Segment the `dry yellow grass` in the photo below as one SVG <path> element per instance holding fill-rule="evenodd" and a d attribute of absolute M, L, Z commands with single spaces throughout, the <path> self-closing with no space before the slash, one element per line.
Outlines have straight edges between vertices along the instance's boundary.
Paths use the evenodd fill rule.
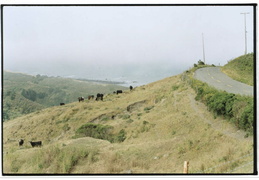
<path fill-rule="evenodd" d="M 182 173 L 184 161 L 188 160 L 190 164 L 189 173 L 222 173 L 231 171 L 247 162 L 252 161 L 253 144 L 252 137 L 244 138 L 245 133 L 237 129 L 226 121 L 219 117 L 215 119 L 212 113 L 208 112 L 206 106 L 194 100 L 195 93 L 188 85 L 181 81 L 180 75 L 155 82 L 118 95 L 113 94 L 105 97 L 104 102 L 88 101 L 81 103 L 76 102 L 63 106 L 54 107 L 37 112 L 3 123 L 3 139 L 4 159 L 3 163 L 4 173 L 77 173 L 88 174 L 146 173 L 150 174 L 155 173 Z M 118 133 L 123 128 L 126 132 L 126 141 L 119 143 L 111 143 L 107 141 L 88 137 L 73 139 L 76 129 L 89 122 L 114 126 L 114 133 Z M 43 140 L 43 148 L 31 148 L 28 142 L 32 140 Z M 21 138 L 25 139 L 25 147 L 18 148 L 18 142 Z M 243 173 L 253 173 L 253 166 L 245 168 Z M 222 166 L 211 169 L 209 169 L 218 165 Z M 50 156 L 54 153 L 55 157 Z"/>

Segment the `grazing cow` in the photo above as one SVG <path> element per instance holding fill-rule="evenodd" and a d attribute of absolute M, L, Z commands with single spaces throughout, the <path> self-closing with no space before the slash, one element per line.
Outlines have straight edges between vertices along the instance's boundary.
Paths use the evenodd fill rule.
<path fill-rule="evenodd" d="M 22 139 L 20 139 L 19 144 L 19 146 L 22 146 L 24 144 L 24 140 Z"/>
<path fill-rule="evenodd" d="M 90 95 L 89 97 L 88 95 L 88 100 L 94 99 L 94 95 Z"/>
<path fill-rule="evenodd" d="M 96 101 L 101 100 L 103 101 L 103 94 L 98 93 L 96 97 Z"/>
<path fill-rule="evenodd" d="M 122 90 L 118 90 L 117 89 L 116 94 L 123 93 L 123 91 Z"/>
<path fill-rule="evenodd" d="M 84 101 L 84 97 L 78 97 L 79 102 L 82 101 Z"/>
<path fill-rule="evenodd" d="M 60 107 L 61 106 L 65 105 L 65 103 L 60 103 Z"/>
<path fill-rule="evenodd" d="M 35 142 L 29 141 L 33 148 L 34 147 L 41 147 L 42 145 L 42 141 L 37 141 Z"/>
<path fill-rule="evenodd" d="M 131 92 L 133 89 L 133 87 L 132 86 L 129 87 L 130 89 Z"/>

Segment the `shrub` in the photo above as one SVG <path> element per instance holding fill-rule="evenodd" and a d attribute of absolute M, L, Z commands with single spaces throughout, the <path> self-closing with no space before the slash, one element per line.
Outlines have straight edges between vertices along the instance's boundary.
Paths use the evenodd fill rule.
<path fill-rule="evenodd" d="M 104 121 L 108 121 L 109 119 L 109 117 L 107 116 L 104 117 L 100 120 Z"/>
<path fill-rule="evenodd" d="M 205 65 L 203 61 L 199 60 L 198 63 L 198 65 Z"/>
<path fill-rule="evenodd" d="M 178 85 L 173 85 L 172 88 L 173 91 L 177 90 L 180 86 Z"/>
<path fill-rule="evenodd" d="M 113 142 L 123 142 L 126 138 L 126 131 L 123 129 L 121 130 L 120 131 L 114 138 Z"/>
<path fill-rule="evenodd" d="M 151 106 L 144 108 L 144 111 L 150 110 L 154 108 L 154 106 Z"/>
<path fill-rule="evenodd" d="M 70 130 L 70 128 L 68 124 L 65 124 L 62 128 L 65 133 L 67 131 Z"/>
<path fill-rule="evenodd" d="M 144 110 L 146 113 L 149 113 L 150 110 L 154 108 L 154 106 L 148 106 L 150 107 L 145 107 Z"/>
<path fill-rule="evenodd" d="M 241 128 L 248 131 L 252 131 L 253 129 L 253 116 L 254 112 L 253 111 L 253 107 L 251 103 L 249 102 L 247 106 L 245 107 L 243 112 L 241 116 L 240 123 L 240 128 Z"/>
<path fill-rule="evenodd" d="M 176 134 L 176 131 L 174 129 L 171 134 L 174 135 Z"/>
<path fill-rule="evenodd" d="M 233 111 L 232 111 L 234 100 L 235 102 L 235 94 L 223 92 L 216 92 L 214 95 L 210 96 L 211 97 L 207 99 L 207 104 L 209 108 L 210 109 L 214 111 L 217 115 L 225 115 L 230 118 L 233 117 Z"/>
<path fill-rule="evenodd" d="M 113 134 L 112 132 L 113 126 L 90 123 L 87 123 L 79 128 L 76 132 L 76 134 L 74 137 L 74 138 L 83 137 L 91 137 L 93 138 L 107 140 L 113 143 L 116 142 L 123 142 L 126 138 L 126 132 L 123 128 L 118 134 Z"/>
<path fill-rule="evenodd" d="M 122 116 L 122 119 L 129 119 L 131 116 L 128 114 L 126 114 Z"/>
<path fill-rule="evenodd" d="M 134 120 L 130 119 L 125 122 L 130 123 L 134 122 Z"/>
<path fill-rule="evenodd" d="M 139 132 L 143 133 L 144 132 L 148 132 L 151 128 L 155 126 L 155 124 L 152 124 L 147 121 L 143 121 L 142 127 L 141 125 L 140 127 Z"/>
<path fill-rule="evenodd" d="M 114 128 L 113 127 L 108 125 L 95 124 L 91 123 L 87 123 L 79 128 L 76 132 L 76 134 L 80 137 L 91 137 L 99 139 L 109 140 L 110 139 L 109 134 L 110 136 L 110 130 Z"/>

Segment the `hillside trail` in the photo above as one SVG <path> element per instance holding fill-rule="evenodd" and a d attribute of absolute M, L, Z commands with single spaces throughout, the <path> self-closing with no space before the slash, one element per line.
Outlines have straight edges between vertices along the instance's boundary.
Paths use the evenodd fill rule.
<path fill-rule="evenodd" d="M 243 131 L 238 129 L 225 120 L 220 117 L 217 117 L 217 118 L 213 120 L 213 118 L 206 118 L 206 116 L 213 116 L 209 111 L 205 112 L 203 111 L 208 108 L 202 103 L 195 100 L 195 96 L 194 92 L 188 94 L 189 99 L 191 108 L 195 111 L 202 120 L 207 123 L 214 129 L 220 132 L 225 135 L 236 139 L 243 140 L 251 141 L 253 140 L 253 136 L 248 136 L 250 137 L 245 138 L 246 132 Z"/>

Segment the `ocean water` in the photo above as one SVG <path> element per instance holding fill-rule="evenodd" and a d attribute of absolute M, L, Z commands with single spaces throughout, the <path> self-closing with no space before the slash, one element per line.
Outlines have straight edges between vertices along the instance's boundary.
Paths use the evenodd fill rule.
<path fill-rule="evenodd" d="M 170 73 L 155 73 L 143 74 L 139 76 L 135 76 L 129 77 L 131 76 L 123 77 L 112 78 L 109 80 L 117 82 L 122 82 L 124 83 L 118 84 L 127 87 L 131 86 L 136 87 L 148 84 L 165 78 L 168 77 L 173 76 L 179 74 L 179 73 L 175 72 L 177 73 L 171 72 L 173 73 L 168 72 Z"/>
<path fill-rule="evenodd" d="M 100 77 L 97 75 L 95 79 L 94 77 L 93 79 L 106 81 L 114 82 L 119 85 L 127 87 L 131 86 L 136 87 L 148 84 L 165 78 L 179 74 L 183 72 L 183 70 L 179 70 L 157 71 L 159 70 L 155 71 L 151 70 L 153 71 L 137 72 L 131 74 L 123 75 L 123 76 L 119 74 L 117 76 L 111 75 Z"/>

